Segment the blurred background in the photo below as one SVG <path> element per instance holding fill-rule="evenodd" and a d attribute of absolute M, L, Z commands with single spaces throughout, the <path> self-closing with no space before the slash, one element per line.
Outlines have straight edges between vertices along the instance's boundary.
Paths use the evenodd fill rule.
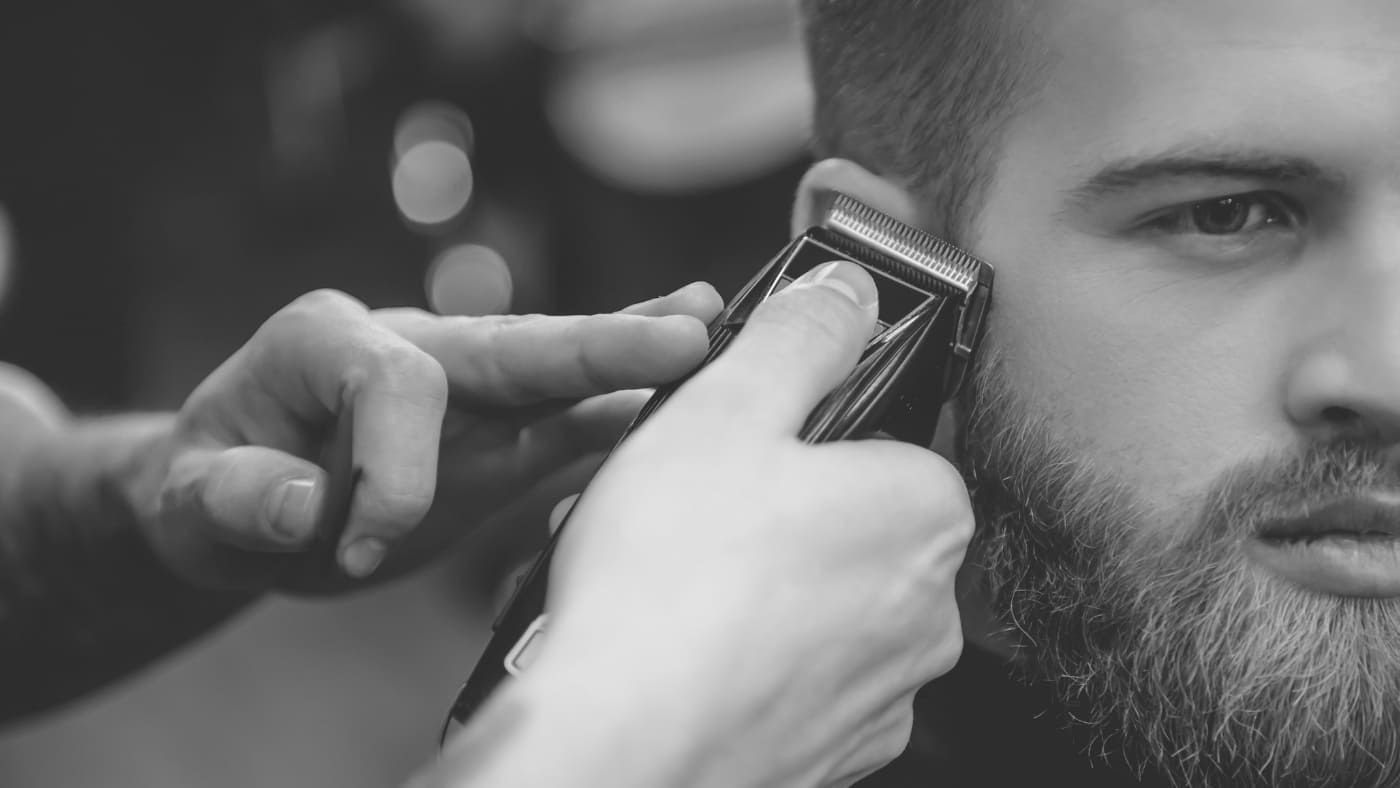
<path fill-rule="evenodd" d="M 0 23 L 0 356 L 41 375 L 79 412 L 177 408 L 187 393 L 276 310 L 306 290 L 335 286 L 375 306 L 431 304 L 424 277 L 442 259 L 487 277 L 507 268 L 515 283 L 514 311 L 574 313 L 611 310 L 701 278 L 728 295 L 786 241 L 791 193 L 803 166 L 808 96 L 787 0 L 247 0 L 237 3 L 51 1 L 5 4 Z M 200 644 L 109 692 L 26 725 L 0 729 L 0 786 L 21 787 L 394 786 L 433 755 L 443 714 L 482 646 L 501 575 L 541 542 L 544 523 L 536 533 L 492 535 L 417 578 L 339 601 L 268 600 Z"/>

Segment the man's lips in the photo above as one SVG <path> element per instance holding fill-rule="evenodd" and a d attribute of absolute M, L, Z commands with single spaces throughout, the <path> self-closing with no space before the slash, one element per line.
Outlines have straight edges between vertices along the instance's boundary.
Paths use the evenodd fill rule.
<path fill-rule="evenodd" d="M 1256 538 L 1246 543 L 1245 553 L 1264 569 L 1304 587 L 1323 593 L 1344 596 L 1381 597 L 1400 596 L 1400 492 L 1376 491 L 1370 493 L 1331 500 L 1297 515 L 1267 522 L 1259 530 Z"/>
<path fill-rule="evenodd" d="M 1304 540 L 1332 535 L 1357 537 L 1400 537 L 1400 492 L 1371 492 L 1366 495 L 1333 500 L 1321 506 L 1310 507 L 1306 513 L 1265 523 L 1258 532 L 1261 538 L 1279 540 Z"/>

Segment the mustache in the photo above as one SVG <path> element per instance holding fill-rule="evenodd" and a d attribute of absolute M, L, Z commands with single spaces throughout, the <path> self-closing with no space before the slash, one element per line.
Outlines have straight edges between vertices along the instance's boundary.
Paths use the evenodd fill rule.
<path fill-rule="evenodd" d="M 1205 495 L 1197 524 L 1206 533 L 1196 534 L 1213 540 L 1250 538 L 1258 535 L 1270 522 L 1300 517 L 1335 500 L 1364 495 L 1386 494 L 1400 498 L 1400 454 L 1394 446 L 1367 439 L 1340 438 L 1312 444 L 1293 454 L 1277 454 L 1241 463 L 1220 476 Z"/>

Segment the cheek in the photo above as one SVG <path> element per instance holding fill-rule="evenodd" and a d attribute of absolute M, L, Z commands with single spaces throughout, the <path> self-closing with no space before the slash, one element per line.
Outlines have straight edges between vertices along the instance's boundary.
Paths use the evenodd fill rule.
<path fill-rule="evenodd" d="M 1201 281 L 1164 280 L 1159 274 L 1132 272 L 1128 268 L 1049 263 L 1042 259 L 1036 270 L 999 271 L 997 302 L 988 339 L 1004 357 L 1011 382 L 1045 418 L 1055 443 L 1069 447 L 1100 472 L 1128 483 L 1152 511 L 1179 510 L 1183 501 L 1196 499 L 1224 470 L 1279 445 L 1271 378 L 1274 353 L 1267 333 L 1252 329 L 1264 320 L 1234 294 L 1219 293 Z M 1090 260 L 1089 250 L 1057 250 L 1055 260 Z"/>

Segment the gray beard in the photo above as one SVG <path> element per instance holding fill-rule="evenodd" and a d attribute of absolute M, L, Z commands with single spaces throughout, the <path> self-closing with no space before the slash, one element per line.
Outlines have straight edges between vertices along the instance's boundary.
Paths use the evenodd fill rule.
<path fill-rule="evenodd" d="M 1028 679 L 1051 684 L 1069 725 L 1081 732 L 1090 755 L 1153 774 L 1176 786 L 1332 786 L 1354 788 L 1400 784 L 1400 600 L 1332 597 L 1306 591 L 1252 569 L 1240 548 L 1262 521 L 1296 510 L 1307 501 L 1363 489 L 1400 489 L 1400 473 L 1383 461 L 1378 441 L 1353 440 L 1318 445 L 1297 456 L 1267 458 L 1241 466 L 1218 481 L 1202 503 L 1177 516 L 1148 513 L 1125 484 L 1049 439 L 1051 417 L 1016 397 L 993 356 L 980 369 L 963 402 L 960 453 L 980 524 L 968 557 L 984 571 L 994 613 L 1024 646 L 1020 663 Z"/>

